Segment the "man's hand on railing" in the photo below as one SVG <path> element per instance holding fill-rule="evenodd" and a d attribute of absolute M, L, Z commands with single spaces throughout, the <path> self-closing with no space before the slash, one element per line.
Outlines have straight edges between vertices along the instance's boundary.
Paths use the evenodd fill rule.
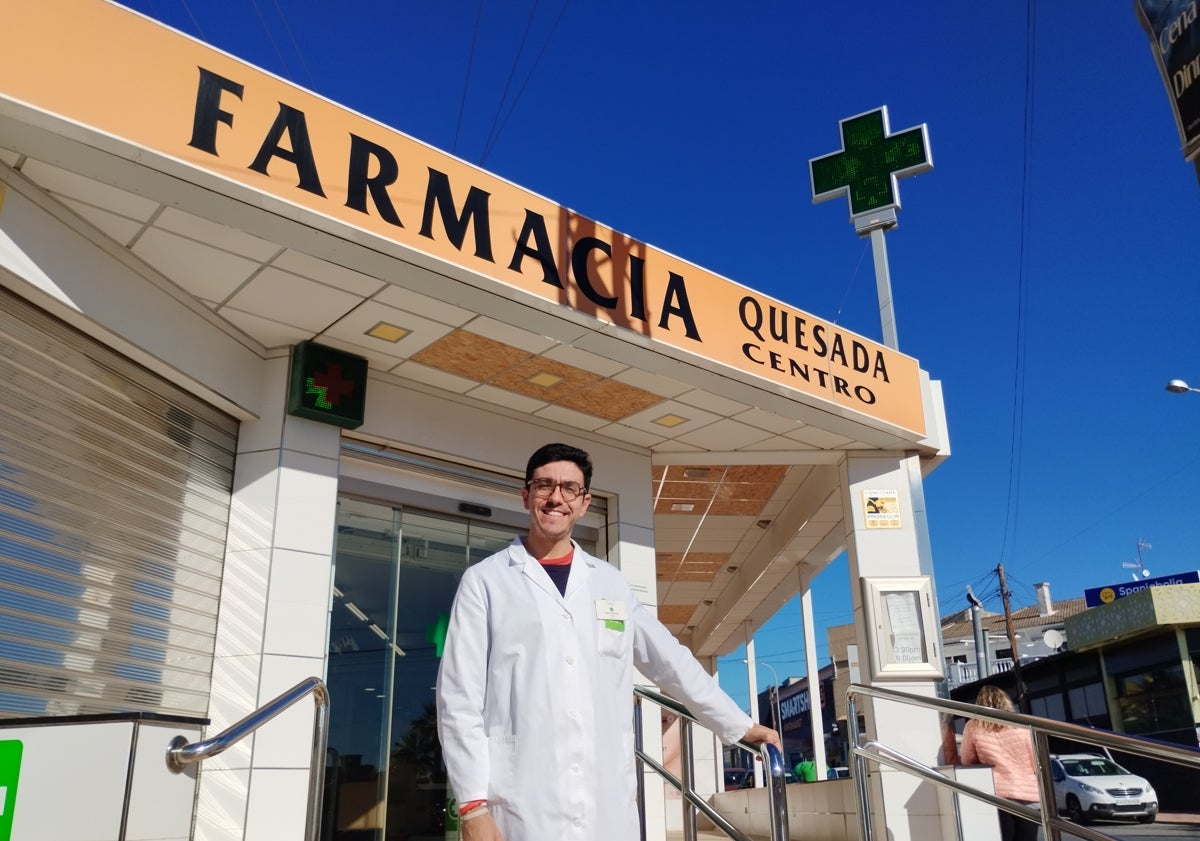
<path fill-rule="evenodd" d="M 486 813 L 478 817 L 461 823 L 461 841 L 504 841 L 491 815 Z"/>
<path fill-rule="evenodd" d="M 755 723 L 743 736 L 743 740 L 752 744 L 759 745 L 765 743 L 772 744 L 782 752 L 782 745 L 780 737 L 776 731 L 764 725 Z"/>

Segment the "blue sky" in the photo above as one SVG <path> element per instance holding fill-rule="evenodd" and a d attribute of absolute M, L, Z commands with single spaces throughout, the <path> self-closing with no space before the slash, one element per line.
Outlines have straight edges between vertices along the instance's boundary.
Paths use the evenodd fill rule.
<path fill-rule="evenodd" d="M 943 384 L 953 454 L 925 483 L 939 600 L 944 613 L 963 608 L 966 583 L 999 611 L 995 567 L 1004 563 L 1016 606 L 1034 602 L 1033 583 L 1047 580 L 1056 599 L 1127 578 L 1141 538 L 1152 546 L 1142 556 L 1154 576 L 1199 568 L 1200 521 L 1188 503 L 1200 477 L 1200 394 L 1170 395 L 1163 387 L 1173 377 L 1200 383 L 1196 330 L 1200 301 L 1195 265 L 1200 189 L 1193 166 L 1184 162 L 1166 91 L 1131 3 L 1042 2 L 1033 9 L 1019 3 L 692 3 L 634 2 L 346 0 L 338 5 L 299 0 L 128 0 L 133 8 L 650 244 L 876 340 L 881 339 L 870 247 L 854 235 L 845 201 L 811 204 L 807 160 L 839 149 L 838 120 L 886 104 L 893 131 L 928 124 L 934 170 L 901 182 L 900 225 L 887 236 L 900 348 Z M 797 608 L 793 603 L 760 632 L 757 655 L 782 674 L 804 674 Z M 817 581 L 818 652 L 825 652 L 824 625 L 850 621 L 844 560 Z M 745 701 L 740 653 L 722 668 L 722 682 Z"/>

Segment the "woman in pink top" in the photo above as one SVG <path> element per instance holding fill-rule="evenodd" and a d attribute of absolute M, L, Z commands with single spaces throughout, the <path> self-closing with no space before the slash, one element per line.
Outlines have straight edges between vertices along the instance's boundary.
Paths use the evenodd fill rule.
<path fill-rule="evenodd" d="M 999 796 L 1027 805 L 1038 805 L 1040 800 L 1031 739 L 1026 731 L 1019 727 L 973 719 L 968 721 L 963 731 L 960 755 L 962 764 L 982 764 L 992 766 L 995 792 Z M 1003 810 L 998 810 L 1002 841 L 1037 841 L 1038 825 L 1019 818 Z M 975 701 L 977 705 L 1010 712 L 1014 710 L 1012 702 L 1004 691 L 988 684 L 981 689 Z"/>

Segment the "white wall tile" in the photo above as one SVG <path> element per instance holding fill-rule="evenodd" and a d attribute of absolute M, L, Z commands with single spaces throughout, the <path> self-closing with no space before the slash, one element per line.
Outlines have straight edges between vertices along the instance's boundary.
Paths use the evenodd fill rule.
<path fill-rule="evenodd" d="M 211 768 L 206 764 L 202 770 L 200 781 L 200 794 L 197 804 L 196 839 L 210 839 L 214 841 L 241 840 L 245 823 L 250 774 L 248 770 L 222 770 Z"/>
<path fill-rule="evenodd" d="M 280 454 L 276 449 L 239 454 L 235 467 L 230 517 L 230 546 L 234 551 L 270 547 L 275 526 L 275 516 L 280 473 L 279 468 Z"/>
<path fill-rule="evenodd" d="M 328 648 L 327 635 L 328 605 L 272 598 L 268 608 L 264 642 L 264 653 L 319 658 L 323 657 Z M 325 591 L 328 595 L 329 589 L 327 585 Z"/>
<path fill-rule="evenodd" d="M 214 661 L 212 687 L 208 716 L 211 722 L 205 733 L 205 738 L 214 737 L 258 708 L 258 688 L 261 666 L 261 656 L 256 654 L 232 657 L 221 657 Z M 250 766 L 255 735 L 251 734 L 215 757 L 204 761 L 204 772 L 215 770 L 246 769 Z"/>
<path fill-rule="evenodd" d="M 268 549 L 261 549 L 232 551 L 227 553 L 224 566 L 221 602 L 218 609 L 218 634 L 215 646 L 215 656 L 220 657 L 260 652 L 266 609 L 270 553 Z"/>
<path fill-rule="evenodd" d="M 199 726 L 189 727 L 142 722 L 135 751 L 126 823 L 125 841 L 187 841 L 191 833 L 192 813 L 197 791 L 197 769 L 194 765 L 181 774 L 176 774 L 166 768 L 163 757 L 174 736 L 181 735 L 191 743 L 202 739 Z"/>
<path fill-rule="evenodd" d="M 311 605 L 327 610 L 330 596 L 332 564 L 329 556 L 306 553 L 277 548 L 272 554 L 270 586 L 270 599 L 272 603 L 276 600 L 292 603 Z"/>
<path fill-rule="evenodd" d="M 340 443 L 340 428 L 334 425 L 295 416 L 285 416 L 283 424 L 283 447 L 288 450 L 331 459 L 337 459 Z M 286 410 L 286 393 L 282 399 L 282 407 Z"/>
<path fill-rule="evenodd" d="M 300 768 L 306 774 L 309 767 L 316 706 L 311 695 L 305 697 L 272 719 L 257 731 L 254 747 L 253 765 L 255 769 L 266 767 Z M 264 654 L 261 675 L 259 706 L 264 705 L 307 678 L 313 676 L 323 678 L 323 662 L 319 659 Z"/>
<path fill-rule="evenodd" d="M 212 826 L 197 820 L 194 838 L 198 841 L 243 841 L 243 832 L 241 827 L 233 828 L 221 828 Z"/>
<path fill-rule="evenodd" d="M 282 441 L 287 389 L 288 374 L 290 361 L 288 355 L 283 355 L 264 361 L 261 379 L 262 397 L 257 420 L 243 422 L 239 429 L 237 448 L 239 454 L 253 451 L 278 449 Z"/>
<path fill-rule="evenodd" d="M 246 822 L 245 841 L 287 841 L 304 838 L 307 795 L 307 771 L 285 769 L 260 769 L 253 771 L 251 778 L 251 797 Z"/>
<path fill-rule="evenodd" d="M 279 481 L 275 517 L 274 545 L 303 552 L 329 554 L 332 550 L 336 513 L 337 477 L 337 461 L 284 450 Z"/>

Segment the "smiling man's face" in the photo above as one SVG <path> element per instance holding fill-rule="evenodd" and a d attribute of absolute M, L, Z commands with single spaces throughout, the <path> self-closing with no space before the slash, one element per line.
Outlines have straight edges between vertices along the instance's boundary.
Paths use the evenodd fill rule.
<path fill-rule="evenodd" d="M 555 487 L 549 496 L 542 498 L 535 495 L 528 486 L 522 490 L 523 505 L 530 513 L 530 530 L 526 545 L 530 553 L 540 558 L 560 557 L 568 551 L 574 526 L 587 510 L 591 497 L 590 493 L 582 493 L 572 501 L 564 500 L 561 487 Z M 584 476 L 578 465 L 570 461 L 557 461 L 540 466 L 532 473 L 532 481 L 549 480 L 558 483 L 574 483 L 584 486 Z"/>

